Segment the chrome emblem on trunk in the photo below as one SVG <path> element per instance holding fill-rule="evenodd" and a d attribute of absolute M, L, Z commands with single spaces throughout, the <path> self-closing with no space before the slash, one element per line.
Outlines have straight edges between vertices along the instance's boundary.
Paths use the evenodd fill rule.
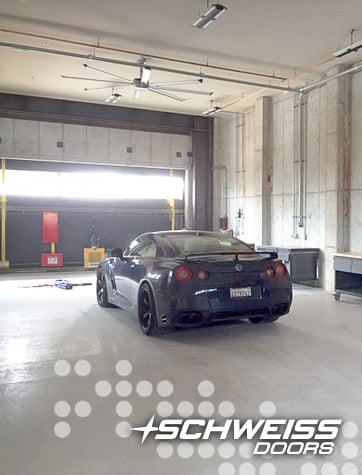
<path fill-rule="evenodd" d="M 235 267 L 236 270 L 240 272 L 240 270 L 241 272 L 243 268 L 241 264 L 236 264 Z"/>

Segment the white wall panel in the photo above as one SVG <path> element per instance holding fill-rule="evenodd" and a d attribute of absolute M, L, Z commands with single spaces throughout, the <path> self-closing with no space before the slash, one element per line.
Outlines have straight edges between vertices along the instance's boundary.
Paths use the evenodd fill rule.
<path fill-rule="evenodd" d="M 39 148 L 39 157 L 46 159 L 62 160 L 64 153 L 64 128 L 63 124 L 54 123 L 50 122 L 40 122 L 39 125 L 40 129 Z"/>
<path fill-rule="evenodd" d="M 131 158 L 132 154 L 126 150 L 131 146 L 131 135 L 129 130 L 115 129 L 111 128 L 113 129 L 109 129 L 109 161 L 114 164 L 131 164 L 132 162 Z"/>
<path fill-rule="evenodd" d="M 293 218 L 292 220 L 293 212 L 293 194 L 284 193 L 282 196 L 282 217 L 283 215 L 282 224 L 282 229 L 277 232 L 281 233 L 281 237 L 282 241 L 279 241 L 282 245 L 287 246 L 295 246 L 296 244 L 293 238 Z M 273 209 L 271 213 L 278 214 L 278 209 Z M 278 242 L 275 243 L 278 244 Z"/>
<path fill-rule="evenodd" d="M 187 155 L 192 149 L 192 141 L 190 136 L 173 134 L 145 132 L 134 130 L 128 130 L 71 124 L 67 124 L 0 118 L 0 153 L 3 157 L 42 160 L 59 160 L 73 162 L 80 162 L 159 167 L 184 169 L 191 165 L 192 158 Z"/>
<path fill-rule="evenodd" d="M 150 166 L 152 162 L 152 154 L 151 133 L 147 132 L 135 131 L 130 131 L 130 142 L 129 146 L 132 148 L 132 152 L 130 156 L 131 163 L 135 165 L 142 165 L 142 164 Z"/>
<path fill-rule="evenodd" d="M 64 160 L 69 161 L 86 161 L 86 143 L 87 137 L 86 130 L 86 126 L 80 125 L 76 125 L 64 124 Z"/>
<path fill-rule="evenodd" d="M 176 168 L 186 168 L 191 161 L 191 157 L 188 157 L 188 153 L 192 152 L 192 147 L 191 136 L 174 135 L 169 136 L 171 140 L 170 149 L 170 156 L 172 165 Z M 181 154 L 181 156 L 177 155 Z"/>
<path fill-rule="evenodd" d="M 105 163 L 109 162 L 109 128 L 94 127 L 88 126 L 86 128 L 86 159 L 88 162 L 101 163 Z"/>
<path fill-rule="evenodd" d="M 13 153 L 15 157 L 33 158 L 37 158 L 39 155 L 39 122 L 35 121 L 21 120 L 14 120 L 14 142 Z"/>
<path fill-rule="evenodd" d="M 151 133 L 151 163 L 155 166 L 166 166 L 172 161 L 171 152 L 171 142 L 170 135 L 166 134 L 158 133 Z"/>
<path fill-rule="evenodd" d="M 306 231 L 307 239 L 304 245 L 312 247 L 324 247 L 324 239 L 322 242 L 319 238 L 320 229 L 319 224 L 319 218 L 320 220 L 319 211 L 319 206 L 320 196 L 318 192 L 310 192 L 307 194 L 306 207 L 307 212 L 306 221 Z"/>
<path fill-rule="evenodd" d="M 0 154 L 3 156 L 13 156 L 14 150 L 14 129 L 15 127 L 13 119 L 0 118 L 0 139 L 1 137 L 0 146 Z"/>
<path fill-rule="evenodd" d="M 284 228 L 285 224 L 284 209 L 284 204 L 283 195 L 274 193 L 271 198 L 271 202 L 273 211 L 272 215 L 271 224 L 272 229 L 271 230 L 271 238 L 272 244 L 278 245 L 282 245 L 284 240 Z"/>

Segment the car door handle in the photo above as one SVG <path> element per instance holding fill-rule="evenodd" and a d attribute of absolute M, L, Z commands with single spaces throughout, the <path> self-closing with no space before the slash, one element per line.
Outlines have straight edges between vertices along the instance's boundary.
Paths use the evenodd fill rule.
<path fill-rule="evenodd" d="M 135 268 L 135 264 L 131 264 L 130 267 L 131 269 Z"/>

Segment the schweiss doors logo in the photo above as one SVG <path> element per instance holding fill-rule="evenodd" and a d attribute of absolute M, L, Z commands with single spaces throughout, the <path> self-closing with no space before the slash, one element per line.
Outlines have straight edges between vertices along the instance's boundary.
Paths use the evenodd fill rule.
<path fill-rule="evenodd" d="M 132 428 L 133 431 L 143 432 L 141 444 L 150 436 L 157 440 L 186 440 L 190 441 L 205 440 L 215 437 L 220 440 L 230 439 L 239 440 L 243 438 L 256 441 L 253 455 L 281 455 L 285 454 L 292 455 L 329 455 L 333 453 L 335 445 L 334 441 L 337 438 L 342 419 L 260 419 L 256 421 L 249 419 L 243 421 L 238 419 L 225 419 L 224 424 L 219 425 L 215 419 L 163 419 L 156 425 L 154 414 L 145 426 Z"/>

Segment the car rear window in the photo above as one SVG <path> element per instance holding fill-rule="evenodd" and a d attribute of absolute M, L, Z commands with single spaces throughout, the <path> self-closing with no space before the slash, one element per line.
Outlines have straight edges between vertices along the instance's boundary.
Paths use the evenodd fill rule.
<path fill-rule="evenodd" d="M 253 252 L 249 246 L 243 242 L 235 238 L 227 236 L 193 235 L 187 234 L 183 235 L 179 234 L 177 235 L 168 235 L 167 237 L 177 255 L 181 255 L 201 253 L 202 254 L 206 253 L 231 252 Z"/>

